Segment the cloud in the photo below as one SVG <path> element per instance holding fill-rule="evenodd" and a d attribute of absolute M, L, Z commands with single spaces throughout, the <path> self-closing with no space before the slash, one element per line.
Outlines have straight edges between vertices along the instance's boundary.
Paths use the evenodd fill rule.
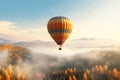
<path fill-rule="evenodd" d="M 8 51 L 6 50 L 4 51 L 0 51 L 0 66 L 3 65 L 5 65 L 7 62 L 8 55 L 7 57 L 8 53 Z"/>
<path fill-rule="evenodd" d="M 16 28 L 15 27 L 14 25 L 15 23 L 8 21 L 0 21 L 0 32 L 5 34 L 12 33 L 12 29 Z"/>
<path fill-rule="evenodd" d="M 0 21 L 0 36 L 3 38 L 15 40 L 40 40 L 38 39 L 43 40 L 48 40 L 50 36 L 49 35 L 47 31 L 47 28 L 45 27 L 40 28 L 42 27 L 39 28 L 33 28 L 19 29 L 18 28 L 16 25 L 16 23 L 9 21 Z"/>
<path fill-rule="evenodd" d="M 47 33 L 47 28 L 45 27 L 41 27 L 43 28 L 31 28 L 24 30 L 19 31 L 18 34 L 20 36 L 21 36 L 25 37 L 26 40 L 48 40 L 50 37 L 48 31 Z M 23 35 L 24 35 L 25 36 L 23 36 Z"/>
<path fill-rule="evenodd" d="M 14 24 L 16 24 L 9 21 L 0 21 L 0 26 L 8 27 L 9 25 L 9 27 Z"/>

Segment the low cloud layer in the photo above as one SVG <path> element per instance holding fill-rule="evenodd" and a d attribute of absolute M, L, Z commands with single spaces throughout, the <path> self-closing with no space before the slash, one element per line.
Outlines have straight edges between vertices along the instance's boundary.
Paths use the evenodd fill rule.
<path fill-rule="evenodd" d="M 102 64 L 110 63 L 110 64 L 114 62 L 114 65 L 118 64 L 116 63 L 117 59 L 119 59 L 120 53 L 120 51 L 112 50 L 113 49 L 109 50 L 105 49 L 104 50 L 100 49 L 99 50 L 95 48 L 94 49 L 84 48 L 84 49 L 82 52 L 83 47 L 82 49 L 78 48 L 77 49 L 73 48 L 64 48 L 63 51 L 58 51 L 53 45 L 52 50 L 48 45 L 46 48 L 41 46 L 42 47 L 36 48 L 38 47 L 32 47 L 28 49 L 31 51 L 26 52 L 25 50 L 25 53 L 27 53 L 26 59 L 24 60 L 19 59 L 17 64 L 20 68 L 22 72 L 26 73 L 29 79 L 33 80 L 34 79 L 39 80 L 43 74 L 51 72 L 54 68 L 54 70 L 62 69 L 67 67 L 80 66 L 84 67 L 85 65 L 87 68 L 89 61 L 91 61 L 93 62 L 90 64 L 94 65 L 93 63 L 100 64 L 104 65 Z M 9 60 L 8 55 L 11 52 L 9 52 L 5 50 L 4 52 L 4 50 L 0 52 L 1 56 L 0 57 L 0 65 L 5 65 L 8 61 Z M 19 55 L 16 55 L 16 57 L 20 58 L 19 57 Z M 15 56 L 15 54 L 19 54 L 17 53 L 16 53 L 12 56 Z M 111 60 L 111 59 L 112 56 L 112 59 L 115 59 L 113 60 Z M 50 43 L 49 45 L 51 45 Z M 25 55 L 24 53 L 23 55 Z M 22 54 L 22 51 L 21 52 Z M 107 60 L 108 59 L 110 60 Z M 109 61 L 111 62 L 108 62 Z"/>

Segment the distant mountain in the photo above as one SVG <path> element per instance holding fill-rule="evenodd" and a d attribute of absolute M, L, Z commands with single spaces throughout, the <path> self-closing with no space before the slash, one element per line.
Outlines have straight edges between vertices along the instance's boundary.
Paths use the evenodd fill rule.
<path fill-rule="evenodd" d="M 7 43 L 13 43 L 13 41 L 1 38 L 0 39 L 0 44 Z"/>
<path fill-rule="evenodd" d="M 76 40 L 74 41 L 79 40 L 98 40 L 95 38 L 90 38 L 84 37 L 86 38 L 75 39 L 72 41 Z"/>
<path fill-rule="evenodd" d="M 102 39 L 88 38 L 82 38 L 80 39 L 76 39 L 68 41 L 67 41 L 62 45 L 68 48 L 102 48 L 113 47 L 111 48 L 116 47 L 120 47 L 120 41 L 116 40 L 108 40 Z M 50 42 L 49 40 L 49 42 L 38 40 L 34 40 L 36 41 L 24 42 L 26 41 L 21 41 L 14 43 L 16 45 L 26 47 L 57 47 L 56 43 L 52 41 Z"/>
<path fill-rule="evenodd" d="M 80 38 L 80 40 L 98 40 L 95 38 Z"/>
<path fill-rule="evenodd" d="M 47 42 L 39 40 L 34 40 L 36 41 L 28 41 L 30 42 L 21 41 L 14 43 L 15 45 L 27 47 L 34 47 L 47 46 L 50 44 L 54 44 L 51 42 Z"/>
<path fill-rule="evenodd" d="M 75 39 L 70 41 L 69 43 L 72 44 L 72 48 L 74 45 L 74 47 L 83 48 L 100 48 L 113 47 L 120 47 L 120 41 L 119 40 L 115 40 L 103 39 L 89 38 L 81 38 L 79 39 Z"/>

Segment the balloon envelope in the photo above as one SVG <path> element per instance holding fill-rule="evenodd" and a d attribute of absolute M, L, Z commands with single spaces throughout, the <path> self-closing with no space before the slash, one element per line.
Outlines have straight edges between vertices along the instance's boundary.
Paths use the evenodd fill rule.
<path fill-rule="evenodd" d="M 72 27 L 72 23 L 68 18 L 61 16 L 56 16 L 58 17 L 54 17 L 49 20 L 47 26 L 48 31 L 51 36 L 57 44 L 58 45 L 60 46 L 59 50 L 61 50 L 61 47 L 66 40 L 69 36 L 72 31 L 73 25 Z"/>

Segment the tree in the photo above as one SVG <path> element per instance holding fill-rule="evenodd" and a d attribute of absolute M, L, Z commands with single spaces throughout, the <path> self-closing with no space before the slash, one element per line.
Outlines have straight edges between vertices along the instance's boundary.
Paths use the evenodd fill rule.
<path fill-rule="evenodd" d="M 69 76 L 69 80 L 72 80 L 72 76 Z"/>
<path fill-rule="evenodd" d="M 75 75 L 72 75 L 72 80 L 77 80 Z"/>
<path fill-rule="evenodd" d="M 88 80 L 87 73 L 84 73 L 83 76 L 83 80 Z"/>
<path fill-rule="evenodd" d="M 118 74 L 118 72 L 116 68 L 115 67 L 112 71 L 112 76 L 113 78 L 117 78 Z"/>

